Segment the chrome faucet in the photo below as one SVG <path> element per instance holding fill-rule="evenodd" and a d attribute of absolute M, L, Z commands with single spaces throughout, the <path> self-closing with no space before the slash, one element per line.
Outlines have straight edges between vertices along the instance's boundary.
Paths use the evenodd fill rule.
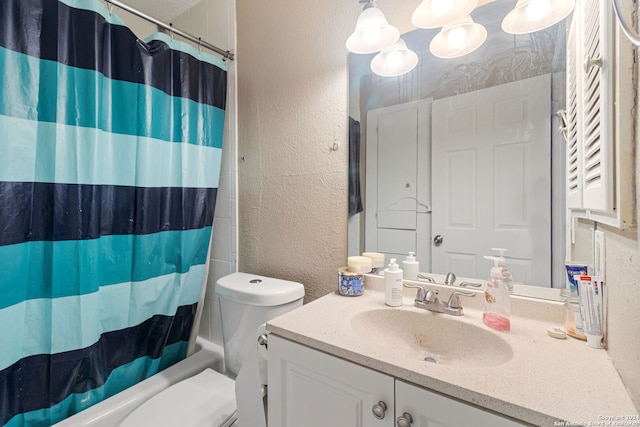
<path fill-rule="evenodd" d="M 453 286 L 456 280 L 456 277 L 454 273 L 453 272 L 449 272 L 446 276 L 444 282 L 445 285 L 449 285 Z"/>
<path fill-rule="evenodd" d="M 439 290 L 428 290 L 419 285 L 409 285 L 405 284 L 404 286 L 410 288 L 418 288 L 414 302 L 415 306 L 427 310 L 438 313 L 443 313 L 458 316 L 463 316 L 463 308 L 460 301 L 459 296 L 476 297 L 474 292 L 456 291 L 452 292 L 447 302 L 443 304 L 438 298 Z"/>

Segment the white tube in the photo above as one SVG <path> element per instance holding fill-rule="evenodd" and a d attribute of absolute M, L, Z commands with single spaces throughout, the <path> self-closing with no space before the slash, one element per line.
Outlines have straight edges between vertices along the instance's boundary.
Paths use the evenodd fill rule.
<path fill-rule="evenodd" d="M 587 338 L 587 345 L 593 348 L 602 348 L 603 330 L 603 293 L 604 283 L 602 277 L 576 275 L 574 277 L 578 285 L 579 299 L 584 331 Z"/>

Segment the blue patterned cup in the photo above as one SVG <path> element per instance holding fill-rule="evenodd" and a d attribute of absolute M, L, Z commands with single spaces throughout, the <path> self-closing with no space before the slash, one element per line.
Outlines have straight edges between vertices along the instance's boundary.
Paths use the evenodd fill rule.
<path fill-rule="evenodd" d="M 347 267 L 342 268 L 338 269 L 338 294 L 345 296 L 359 296 L 363 294 L 364 290 L 364 274 L 349 271 Z"/>

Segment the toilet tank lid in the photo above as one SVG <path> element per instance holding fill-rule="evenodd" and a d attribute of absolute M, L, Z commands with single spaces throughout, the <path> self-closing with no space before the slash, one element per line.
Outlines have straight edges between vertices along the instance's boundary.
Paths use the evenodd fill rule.
<path fill-rule="evenodd" d="M 304 287 L 301 283 L 273 278 L 252 274 L 237 272 L 220 278 L 216 283 L 215 290 L 216 294 L 224 296 L 237 302 L 259 306 L 274 306 L 288 303 L 300 299 L 304 297 Z"/>

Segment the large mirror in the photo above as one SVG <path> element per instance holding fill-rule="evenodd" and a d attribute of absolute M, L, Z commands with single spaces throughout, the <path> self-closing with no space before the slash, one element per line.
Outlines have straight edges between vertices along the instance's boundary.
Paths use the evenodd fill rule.
<path fill-rule="evenodd" d="M 416 253 L 421 271 L 483 279 L 487 278 L 491 264 L 483 255 L 495 255 L 491 248 L 505 248 L 509 267 L 517 283 L 547 288 L 565 287 L 564 267 L 566 238 L 565 173 L 565 145 L 557 112 L 565 107 L 565 33 L 571 17 L 547 29 L 524 35 L 509 35 L 501 29 L 502 18 L 515 6 L 516 0 L 487 1 L 472 12 L 472 19 L 486 27 L 488 34 L 485 43 L 472 53 L 455 59 L 441 59 L 430 53 L 429 44 L 439 30 L 416 29 L 401 35 L 408 47 L 419 55 L 418 67 L 399 77 L 381 77 L 371 72 L 370 63 L 374 55 L 349 55 L 350 145 L 349 254 L 354 255 L 367 251 L 380 252 L 401 262 L 410 251 Z"/>

